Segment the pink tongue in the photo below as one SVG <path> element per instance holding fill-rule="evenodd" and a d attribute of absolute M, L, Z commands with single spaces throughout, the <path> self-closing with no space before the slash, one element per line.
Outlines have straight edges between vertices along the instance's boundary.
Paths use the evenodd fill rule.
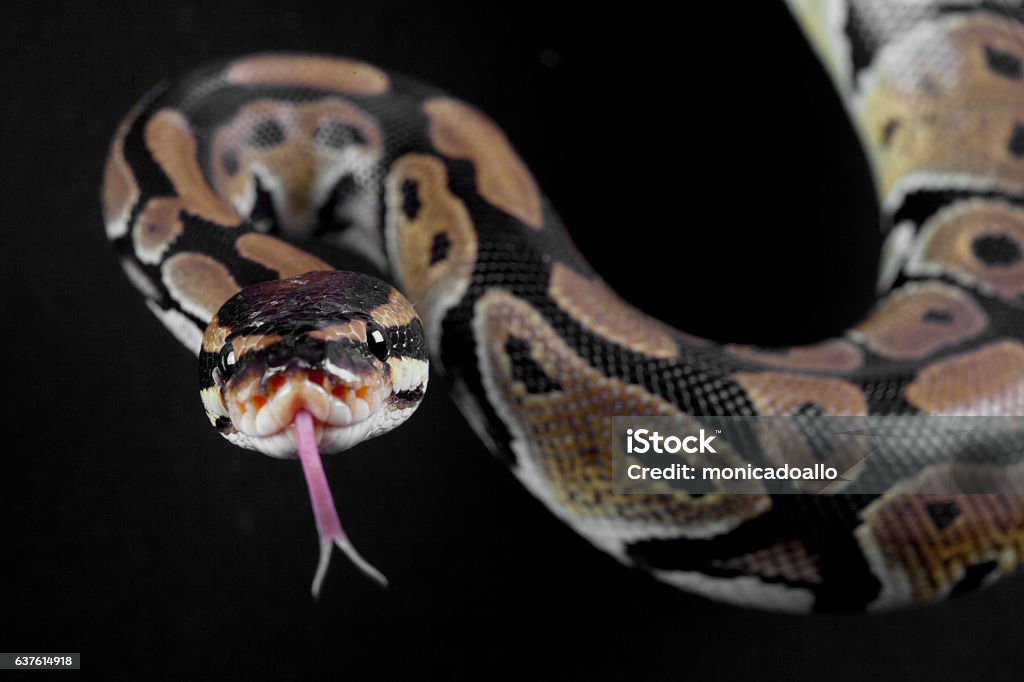
<path fill-rule="evenodd" d="M 317 598 L 327 570 L 333 544 L 340 548 L 358 568 L 383 586 L 387 586 L 387 580 L 381 573 L 360 556 L 348 539 L 340 523 L 318 451 L 312 414 L 305 410 L 299 410 L 295 415 L 293 423 L 300 460 L 305 476 L 320 540 L 320 555 L 318 567 L 312 585 L 312 595 Z"/>

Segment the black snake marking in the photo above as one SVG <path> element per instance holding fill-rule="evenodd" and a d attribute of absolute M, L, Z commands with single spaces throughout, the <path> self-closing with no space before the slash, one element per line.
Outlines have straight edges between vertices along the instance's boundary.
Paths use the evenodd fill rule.
<path fill-rule="evenodd" d="M 582 261 L 528 169 L 499 128 L 478 110 L 425 84 L 354 60 L 313 55 L 261 54 L 208 66 L 153 93 L 128 116 L 113 141 L 105 173 L 103 200 L 107 229 L 128 275 L 161 320 L 193 350 L 224 300 L 245 287 L 327 266 L 278 238 L 319 236 L 357 249 L 383 265 L 423 318 L 432 360 L 442 367 L 465 414 L 483 439 L 554 513 L 600 548 L 668 583 L 725 601 L 781 610 L 859 610 L 943 599 L 1017 570 L 1024 547 L 1024 498 L 1011 494 L 910 494 L 949 469 L 941 460 L 879 495 L 623 495 L 612 492 L 608 429 L 611 415 L 792 415 L 811 409 L 824 415 L 1024 415 L 1024 256 L 1024 41 L 1021 9 L 987 1 L 889 3 L 882 0 L 789 0 L 792 11 L 829 72 L 857 128 L 872 169 L 887 231 L 878 304 L 865 320 L 840 337 L 807 346 L 773 350 L 713 343 L 670 328 L 625 304 Z"/>

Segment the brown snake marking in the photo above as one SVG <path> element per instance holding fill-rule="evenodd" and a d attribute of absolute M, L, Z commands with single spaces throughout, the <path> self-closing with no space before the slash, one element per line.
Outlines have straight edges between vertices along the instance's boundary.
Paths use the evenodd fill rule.
<path fill-rule="evenodd" d="M 426 310 L 433 311 L 446 297 L 457 301 L 463 295 L 476 262 L 477 248 L 473 224 L 464 203 L 448 190 L 448 176 L 444 164 L 435 157 L 419 154 L 407 154 L 395 161 L 385 181 L 385 195 L 390 217 L 388 228 L 394 248 L 395 275 L 403 282 L 408 295 Z M 437 244 L 444 245 L 444 258 L 436 258 L 435 249 Z"/>
<path fill-rule="evenodd" d="M 232 63 L 226 71 L 225 78 L 229 83 L 244 85 L 295 85 L 354 95 L 377 95 L 386 93 L 390 87 L 388 74 L 373 66 L 353 59 L 312 55 L 258 55 L 252 57 L 240 59 Z"/>
<path fill-rule="evenodd" d="M 366 334 L 366 322 L 361 320 L 356 320 L 340 324 L 333 324 L 310 332 L 310 336 L 320 339 L 325 340 L 352 339 L 365 338 Z"/>
<path fill-rule="evenodd" d="M 863 392 L 859 387 L 841 379 L 776 372 L 743 372 L 733 376 L 747 392 L 760 415 L 794 416 L 811 410 L 815 414 L 841 416 L 867 415 L 868 407 Z M 845 478 L 855 480 L 861 471 L 860 465 L 866 454 L 868 444 L 862 441 L 836 443 L 833 452 L 824 460 L 818 460 L 797 425 L 787 423 L 772 429 L 761 429 L 760 438 L 767 444 L 766 455 L 773 465 L 812 466 L 819 461 L 828 466 L 836 466 Z M 826 488 L 836 492 L 847 485 L 841 480 L 835 483 L 803 481 L 796 485 L 803 492 L 817 492 Z"/>
<path fill-rule="evenodd" d="M 374 309 L 370 312 L 370 317 L 384 327 L 397 327 L 410 324 L 418 318 L 417 312 L 408 302 L 405 297 L 396 290 L 393 290 L 385 305 Z"/>
<path fill-rule="evenodd" d="M 248 260 L 261 265 L 278 273 L 279 277 L 284 278 L 319 270 L 332 270 L 331 266 L 316 257 L 288 244 L 282 244 L 279 240 L 257 233 L 248 233 L 239 237 L 235 244 L 238 254 Z"/>
<path fill-rule="evenodd" d="M 758 575 L 767 580 L 778 579 L 795 583 L 816 584 L 821 582 L 822 577 L 819 571 L 816 557 L 809 555 L 804 545 L 797 541 L 777 543 L 772 550 L 762 549 L 754 552 L 718 562 L 716 566 L 724 570 L 733 570 L 745 575 Z"/>
<path fill-rule="evenodd" d="M 861 367 L 863 360 L 863 353 L 855 344 L 839 339 L 832 339 L 818 344 L 787 349 L 781 352 L 738 345 L 725 345 L 726 351 L 735 356 L 774 368 L 813 372 L 848 373 Z"/>
<path fill-rule="evenodd" d="M 183 252 L 170 257 L 162 266 L 163 282 L 173 299 L 180 305 L 183 310 L 201 319 L 208 319 L 213 317 L 222 304 L 241 289 L 226 266 L 214 258 L 205 254 L 189 252 Z"/>
<path fill-rule="evenodd" d="M 964 284 L 994 293 L 1007 302 L 1018 302 L 1024 292 L 1024 258 L 1020 257 L 1024 243 L 1024 211 L 1001 200 L 972 200 L 943 210 L 925 224 L 920 239 L 922 245 L 907 264 L 908 272 L 918 275 L 945 273 Z"/>
<path fill-rule="evenodd" d="M 155 161 L 159 164 L 173 185 L 176 193 L 182 202 L 183 210 L 225 227 L 235 227 L 243 224 L 238 215 L 217 196 L 207 182 L 198 164 L 196 144 L 188 122 L 180 112 L 170 109 L 165 109 L 156 113 L 146 124 L 145 133 L 146 144 Z"/>
<path fill-rule="evenodd" d="M 954 464 L 940 444 L 923 470 L 896 483 L 883 495 L 798 496 L 614 494 L 608 426 L 613 415 L 675 415 L 698 426 L 703 415 L 1024 415 L 1024 257 L 1024 121 L 1024 48 L 1021 15 L 1002 16 L 985 3 L 917 3 L 901 14 L 874 0 L 789 0 L 795 16 L 824 62 L 860 134 L 873 170 L 889 237 L 886 281 L 896 286 L 863 321 L 843 337 L 787 350 L 718 345 L 676 331 L 623 302 L 582 262 L 526 166 L 498 126 L 476 109 L 418 82 L 356 61 L 321 56 L 260 54 L 209 68 L 153 94 L 132 112 L 115 135 L 104 173 L 104 217 L 127 274 L 165 325 L 207 361 L 230 340 L 231 328 L 217 311 L 231 293 L 262 282 L 330 266 L 273 235 L 306 236 L 326 214 L 352 244 L 386 267 L 424 319 L 432 355 L 451 378 L 455 397 L 478 432 L 553 512 L 600 548 L 675 585 L 726 601 L 787 610 L 858 610 L 942 598 L 1013 572 L 1020 565 L 1024 508 L 1019 495 L 923 494 L 929 482 L 957 475 L 970 482 L 1019 476 L 1020 462 Z M 801 430 L 761 434 L 769 461 L 816 462 Z M 310 335 L 317 342 L 367 339 L 367 321 L 325 323 Z M 826 460 L 846 468 L 850 490 L 871 473 L 857 464 L 864 454 L 853 445 L 835 449 Z M 389 298 L 367 316 L 390 330 L 412 323 L 413 310 Z M 283 334 L 265 333 L 234 349 L 239 356 L 264 353 L 282 343 Z M 207 385 L 202 394 L 219 429 L 230 410 Z M 745 461 L 730 443 L 721 442 L 721 461 Z M 248 377 L 245 396 L 258 395 L 256 379 Z"/>
<path fill-rule="evenodd" d="M 865 522 L 856 530 L 860 543 L 870 550 L 868 556 L 881 565 L 899 565 L 905 567 L 902 573 L 877 572 L 883 577 L 882 601 L 899 600 L 901 594 L 909 592 L 917 602 L 947 597 L 965 580 L 974 567 L 991 565 L 999 568 L 987 576 L 983 573 L 972 581 L 1014 571 L 1024 553 L 1024 496 L 977 494 L 938 495 L 914 491 L 932 489 L 931 480 L 956 476 L 964 478 L 990 479 L 995 472 L 981 466 L 973 472 L 947 465 L 933 467 L 904 482 L 866 508 L 863 513 Z M 1019 464 L 1011 471 L 1001 471 L 994 475 L 1021 477 L 1024 472 Z M 977 480 L 965 484 L 966 489 L 981 489 L 991 481 Z"/>
<path fill-rule="evenodd" d="M 888 297 L 868 319 L 854 328 L 851 334 L 862 341 L 867 348 L 881 356 L 897 360 L 911 360 L 925 358 L 942 348 L 952 346 L 976 337 L 986 328 L 988 322 L 984 313 L 971 297 L 960 289 L 937 282 L 928 282 L 916 286 L 908 285 Z"/>
<path fill-rule="evenodd" d="M 949 415 L 982 415 L 1004 410 L 1010 414 L 1024 414 L 1024 346 L 1018 341 L 999 341 L 976 350 L 956 355 L 925 367 L 907 387 L 906 396 L 909 403 L 927 413 Z"/>
<path fill-rule="evenodd" d="M 121 124 L 115 134 L 105 165 L 101 201 L 104 221 L 108 231 L 108 238 L 112 239 L 120 235 L 126 229 L 131 209 L 139 199 L 139 188 L 131 169 L 124 157 L 124 138 L 142 107 L 140 103 Z"/>
<path fill-rule="evenodd" d="M 158 197 L 149 200 L 137 219 L 132 232 L 136 254 L 143 263 L 156 265 L 162 261 L 165 252 L 184 231 L 184 227 L 177 216 L 184 207 L 178 198 Z"/>
<path fill-rule="evenodd" d="M 866 145 L 876 169 L 879 195 L 887 198 L 923 185 L 982 186 L 1018 194 L 1024 192 L 1024 160 L 1013 143 L 1019 124 L 1018 113 L 1024 105 L 1024 90 L 1020 86 L 1020 77 L 992 66 L 992 50 L 1012 56 L 1020 51 L 1020 30 L 1002 18 L 982 12 L 971 15 L 952 14 L 920 24 L 910 32 L 906 48 L 914 56 L 904 57 L 896 50 L 889 50 L 865 79 L 866 84 L 859 105 L 859 126 L 870 142 Z"/>
<path fill-rule="evenodd" d="M 595 537 L 613 530 L 617 535 L 657 535 L 657 519 L 685 517 L 688 534 L 696 535 L 733 527 L 764 509 L 768 498 L 758 495 L 709 495 L 695 499 L 689 496 L 618 494 L 612 493 L 611 456 L 607 446 L 611 414 L 684 416 L 676 407 L 636 386 L 610 379 L 587 365 L 529 303 L 502 291 L 491 291 L 478 301 L 475 330 L 478 341 L 488 349 L 480 361 L 490 364 L 483 375 L 490 378 L 489 394 L 495 397 L 497 409 L 522 430 L 521 441 L 541 443 L 541 448 L 520 453 L 520 476 L 535 495 L 551 503 L 576 524 L 592 525 Z M 514 376 L 514 360 L 507 351 L 508 341 L 515 338 L 558 390 L 544 393 L 530 392 L 530 387 Z M 719 449 L 720 459 L 741 461 L 728 447 Z"/>
<path fill-rule="evenodd" d="M 471 160 L 475 169 L 478 192 L 488 201 L 535 229 L 542 228 L 541 198 L 530 171 L 511 147 L 502 131 L 481 113 L 467 104 L 450 98 L 431 98 L 424 103 L 423 108 L 429 120 L 430 139 L 439 152 L 453 158 Z"/>
<path fill-rule="evenodd" d="M 840 379 L 779 372 L 741 372 L 732 376 L 745 390 L 759 414 L 785 416 L 792 415 L 805 405 L 815 405 L 825 414 L 854 416 L 867 414 L 868 406 L 862 390 L 854 384 Z"/>
<path fill-rule="evenodd" d="M 236 210 L 243 211 L 253 203 L 251 178 L 256 174 L 278 195 L 277 202 L 288 205 L 283 214 L 288 219 L 281 227 L 285 234 L 299 238 L 307 234 L 316 226 L 316 208 L 324 204 L 331 189 L 339 181 L 341 172 L 357 169 L 371 169 L 380 162 L 383 143 L 379 126 L 373 118 L 353 105 L 337 100 L 294 105 L 271 99 L 261 99 L 245 106 L 236 115 L 232 123 L 219 129 L 213 139 L 212 152 L 213 187 L 219 196 L 228 198 Z M 280 144 L 280 138 L 292 139 L 291 144 Z"/>
<path fill-rule="evenodd" d="M 552 266 L 548 295 L 575 320 L 583 326 L 614 342 L 650 356 L 667 359 L 677 357 L 679 349 L 673 337 L 671 328 L 627 305 L 603 282 L 586 278 L 565 264 L 556 262 Z"/>

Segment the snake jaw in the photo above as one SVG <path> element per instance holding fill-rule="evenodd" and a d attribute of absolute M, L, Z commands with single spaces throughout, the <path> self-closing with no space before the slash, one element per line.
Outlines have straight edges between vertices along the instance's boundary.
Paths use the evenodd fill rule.
<path fill-rule="evenodd" d="M 371 421 L 385 401 L 385 390 L 380 380 L 369 379 L 359 383 L 339 382 L 334 374 L 318 370 L 290 367 L 285 370 L 267 372 L 259 381 L 243 378 L 239 385 L 229 382 L 223 389 L 228 415 L 237 431 L 254 441 L 288 433 L 296 415 L 301 409 L 309 412 L 317 429 L 319 443 L 329 447 L 333 441 L 348 440 L 340 438 L 343 429 L 352 428 L 352 434 L 362 431 L 362 424 Z"/>

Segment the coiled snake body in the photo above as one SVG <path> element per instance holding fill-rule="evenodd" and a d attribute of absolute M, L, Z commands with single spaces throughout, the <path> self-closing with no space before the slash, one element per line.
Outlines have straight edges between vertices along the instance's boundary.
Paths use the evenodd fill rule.
<path fill-rule="evenodd" d="M 279 456 L 293 456 L 303 433 L 318 439 L 321 450 L 339 450 L 398 424 L 412 413 L 426 389 L 426 349 L 446 374 L 460 405 L 478 433 L 548 507 L 596 546 L 670 583 L 720 600 L 786 610 L 854 610 L 941 599 L 1016 570 L 1024 547 L 1024 498 L 1013 494 L 909 494 L 949 466 L 938 439 L 934 461 L 879 495 L 624 495 L 612 491 L 609 428 L 612 415 L 879 415 L 1024 415 L 1024 208 L 1024 28 L 1021 11 L 985 1 L 888 3 L 884 0 L 788 0 L 793 13 L 824 63 L 853 118 L 872 167 L 887 233 L 881 277 L 883 296 L 865 320 L 842 336 L 809 346 L 770 350 L 712 343 L 672 329 L 625 304 L 581 260 L 528 169 L 497 125 L 473 107 L 421 83 L 348 58 L 268 53 L 215 64 L 152 92 L 128 115 L 114 138 L 105 169 L 103 203 L 107 232 L 126 272 L 158 317 L 200 357 L 204 404 L 213 425 L 238 444 Z M 373 278 L 343 273 L 274 235 L 301 240 L 315 235 L 359 251 L 386 270 L 406 297 Z M 340 527 L 321 536 L 343 543 Z"/>

